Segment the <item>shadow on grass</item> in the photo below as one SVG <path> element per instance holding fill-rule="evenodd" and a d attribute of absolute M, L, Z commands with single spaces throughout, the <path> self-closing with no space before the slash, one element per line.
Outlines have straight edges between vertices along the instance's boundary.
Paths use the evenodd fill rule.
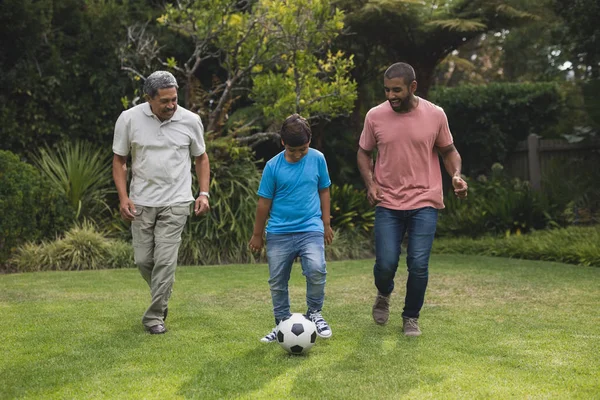
<path fill-rule="evenodd" d="M 338 330 L 338 335 L 329 342 L 320 344 L 319 350 L 326 362 L 313 364 L 299 373 L 290 392 L 297 398 L 311 398 L 313 393 L 319 393 L 318 397 L 330 399 L 368 399 L 398 398 L 408 394 L 412 390 L 422 385 L 434 385 L 449 378 L 440 373 L 425 373 L 421 370 L 419 361 L 427 341 L 426 337 L 410 338 L 403 336 L 400 322 L 391 319 L 390 323 L 384 326 L 379 326 L 363 317 L 360 332 L 350 325 Z M 339 354 L 333 357 L 325 354 L 334 352 Z"/>
<path fill-rule="evenodd" d="M 37 338 L 37 347 L 25 351 L 28 355 L 26 362 L 11 363 L 9 367 L 0 370 L 0 398 L 16 398 L 44 396 L 59 392 L 66 387 L 81 387 L 90 380 L 90 372 L 93 371 L 93 375 L 100 375 L 113 369 L 118 369 L 123 360 L 123 354 L 131 352 L 142 346 L 142 340 L 131 340 L 140 335 L 141 330 L 137 324 L 101 334 L 101 338 L 97 340 L 89 340 L 89 332 L 82 333 L 73 331 L 66 323 L 62 331 L 47 332 L 44 336 L 40 336 L 39 332 L 32 332 Z M 62 344 L 57 350 L 56 341 L 56 336 L 61 337 Z M 86 335 L 83 339 L 78 335 Z M 73 342 L 72 346 L 67 345 Z"/>
<path fill-rule="evenodd" d="M 284 375 L 288 369 L 307 363 L 309 357 L 288 355 L 275 343 L 257 345 L 259 346 L 225 362 L 217 355 L 217 359 L 206 362 L 196 371 L 195 377 L 183 384 L 177 394 L 186 398 L 211 399 L 237 398 L 263 389 L 271 382 L 277 380 L 279 376 Z"/>

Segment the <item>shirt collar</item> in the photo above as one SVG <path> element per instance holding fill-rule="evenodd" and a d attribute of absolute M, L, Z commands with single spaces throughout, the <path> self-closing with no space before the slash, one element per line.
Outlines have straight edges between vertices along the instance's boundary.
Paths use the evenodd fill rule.
<path fill-rule="evenodd" d="M 163 121 L 163 122 L 172 121 L 178 121 L 182 119 L 182 114 L 181 107 L 178 105 L 176 110 L 171 119 Z M 151 110 L 150 104 L 146 102 L 146 103 L 143 104 L 143 111 L 148 117 L 152 117 L 156 115 Z"/>

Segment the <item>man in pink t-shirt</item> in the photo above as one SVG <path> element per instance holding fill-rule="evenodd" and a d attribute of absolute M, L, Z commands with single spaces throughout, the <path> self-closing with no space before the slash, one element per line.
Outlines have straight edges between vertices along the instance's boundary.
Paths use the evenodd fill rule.
<path fill-rule="evenodd" d="M 461 158 L 453 143 L 446 116 L 443 109 L 430 102 L 415 95 L 417 84 L 414 69 L 406 63 L 397 63 L 390 66 L 384 74 L 384 85 L 387 101 L 373 108 L 367 113 L 360 139 L 357 160 L 359 169 L 366 186 L 368 199 L 372 205 L 376 205 L 375 228 L 376 259 L 374 267 L 375 284 L 378 292 L 373 309 L 373 317 L 376 323 L 385 324 L 389 317 L 389 300 L 394 287 L 394 278 L 398 267 L 402 240 L 408 231 L 407 259 L 408 275 L 403 316 L 403 330 L 406 336 L 417 336 L 421 334 L 418 324 L 418 319 L 423 303 L 428 280 L 428 265 L 437 223 L 438 210 L 444 208 L 441 171 L 438 156 L 442 157 L 445 168 L 451 176 L 455 194 L 460 198 L 467 197 L 467 184 L 461 177 Z M 374 169 L 372 153 L 376 148 L 377 154 Z"/>

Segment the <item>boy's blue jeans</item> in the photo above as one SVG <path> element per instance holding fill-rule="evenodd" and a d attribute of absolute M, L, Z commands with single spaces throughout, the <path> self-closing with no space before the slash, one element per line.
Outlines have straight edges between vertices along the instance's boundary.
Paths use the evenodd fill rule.
<path fill-rule="evenodd" d="M 279 234 L 266 233 L 266 249 L 269 268 L 269 282 L 276 323 L 290 316 L 290 305 L 288 287 L 292 265 L 296 257 L 300 258 L 303 274 L 306 278 L 306 301 L 309 310 L 321 310 L 324 300 L 324 291 L 326 279 L 326 270 L 324 236 L 322 232 L 303 232 L 299 233 Z"/>
<path fill-rule="evenodd" d="M 418 318 L 423 304 L 428 281 L 428 264 L 437 224 L 438 210 L 432 207 L 428 207 L 412 210 L 394 210 L 376 206 L 375 219 L 375 233 L 376 259 L 374 267 L 375 284 L 379 292 L 384 295 L 390 294 L 394 288 L 394 279 L 398 266 L 402 241 L 406 232 L 408 232 L 407 255 L 408 278 L 406 286 L 405 304 L 402 316 L 408 318 Z"/>

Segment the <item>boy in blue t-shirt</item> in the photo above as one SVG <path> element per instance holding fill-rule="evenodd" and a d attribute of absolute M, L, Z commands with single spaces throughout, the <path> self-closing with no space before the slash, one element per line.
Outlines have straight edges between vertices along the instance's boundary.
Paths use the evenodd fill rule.
<path fill-rule="evenodd" d="M 280 134 L 284 150 L 267 162 L 263 172 L 258 192 L 259 197 L 253 234 L 248 246 L 256 253 L 263 248 L 263 235 L 267 218 L 269 219 L 266 231 L 266 251 L 269 268 L 269 281 L 276 327 L 280 321 L 291 317 L 288 289 L 288 283 L 293 262 L 296 257 L 300 257 L 303 273 L 307 282 L 306 298 L 308 309 L 306 316 L 315 323 L 318 335 L 323 338 L 330 338 L 333 333 L 321 314 L 326 278 L 325 244 L 331 244 L 334 235 L 330 223 L 330 180 L 325 159 L 322 153 L 309 147 L 312 134 L 308 121 L 296 113 L 285 119 Z M 276 341 L 276 328 L 275 328 L 260 340 L 266 343 Z"/>

